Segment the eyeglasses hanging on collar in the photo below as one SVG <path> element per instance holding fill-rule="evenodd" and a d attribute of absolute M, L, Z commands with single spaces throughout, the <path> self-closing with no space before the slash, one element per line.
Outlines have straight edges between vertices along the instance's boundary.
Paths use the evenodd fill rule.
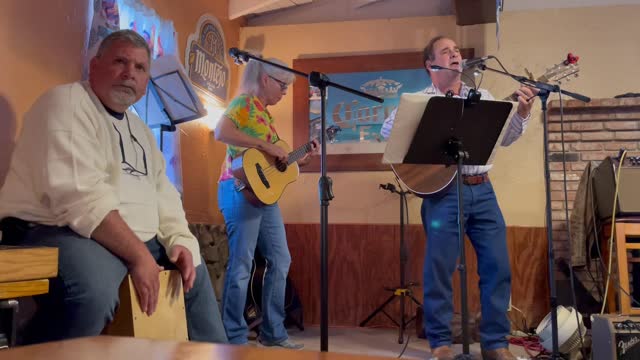
<path fill-rule="evenodd" d="M 138 169 L 127 161 L 126 159 L 123 141 L 122 135 L 121 133 L 114 124 L 112 124 L 115 130 L 119 136 L 119 144 L 121 152 L 122 159 L 121 164 L 123 165 L 122 170 L 127 173 L 134 176 L 148 176 L 148 171 L 146 158 L 146 154 L 144 148 L 133 134 L 132 134 L 129 120 L 127 115 L 125 111 L 125 118 L 127 122 L 127 127 L 131 138 L 134 145 L 134 151 L 136 151 L 136 157 L 138 152 L 135 149 L 135 143 L 142 151 L 142 156 L 144 168 L 144 172 Z"/>

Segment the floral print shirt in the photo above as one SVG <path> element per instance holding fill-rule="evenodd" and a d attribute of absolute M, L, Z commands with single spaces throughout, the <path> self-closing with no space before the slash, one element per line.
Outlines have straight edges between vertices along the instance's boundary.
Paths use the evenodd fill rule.
<path fill-rule="evenodd" d="M 257 97 L 245 94 L 242 94 L 233 99 L 225 111 L 224 115 L 232 121 L 237 127 L 241 131 L 250 136 L 262 139 L 268 142 L 274 143 L 279 140 L 277 133 L 273 125 L 274 120 L 266 108 Z M 222 165 L 221 175 L 218 181 L 221 181 L 233 178 L 231 167 L 232 160 L 241 154 L 246 148 L 227 144 L 227 147 L 225 160 Z"/>

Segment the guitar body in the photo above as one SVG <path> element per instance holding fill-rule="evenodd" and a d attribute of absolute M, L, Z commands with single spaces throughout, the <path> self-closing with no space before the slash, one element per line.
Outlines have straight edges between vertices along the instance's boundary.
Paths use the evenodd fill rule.
<path fill-rule="evenodd" d="M 391 164 L 392 169 L 401 182 L 414 194 L 421 197 L 429 197 L 445 191 L 451 186 L 455 184 L 455 178 L 457 171 L 457 166 L 413 164 Z"/>
<path fill-rule="evenodd" d="M 263 205 L 270 205 L 275 203 L 279 200 L 287 185 L 291 183 L 297 179 L 299 174 L 299 168 L 296 162 L 287 165 L 276 161 L 277 159 L 255 148 L 251 148 L 246 150 L 239 156 L 233 160 L 231 165 L 233 176 L 243 182 L 246 186 L 243 192 L 249 201 L 253 204 L 258 206 Z M 283 149 L 289 154 L 290 148 L 286 142 L 279 140 L 275 144 Z"/>

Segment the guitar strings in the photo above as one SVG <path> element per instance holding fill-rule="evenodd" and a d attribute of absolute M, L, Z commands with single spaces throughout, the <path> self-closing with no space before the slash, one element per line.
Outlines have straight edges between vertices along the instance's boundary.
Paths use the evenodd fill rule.
<path fill-rule="evenodd" d="M 291 158 L 301 156 L 306 153 L 310 152 L 310 146 L 309 144 L 305 144 L 304 146 L 290 153 L 289 156 Z M 274 172 L 280 171 L 275 166 L 275 164 L 273 164 L 263 169 L 263 174 L 268 175 Z M 290 163 L 286 165 L 290 165 L 292 163 Z"/>

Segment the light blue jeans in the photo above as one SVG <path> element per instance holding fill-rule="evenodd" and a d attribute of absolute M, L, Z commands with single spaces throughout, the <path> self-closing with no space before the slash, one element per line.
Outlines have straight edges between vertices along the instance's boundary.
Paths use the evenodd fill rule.
<path fill-rule="evenodd" d="M 231 344 L 245 344 L 248 340 L 248 327 L 244 318 L 244 310 L 246 303 L 249 279 L 256 246 L 266 261 L 267 265 L 263 281 L 262 300 L 262 322 L 260 330 L 261 341 L 265 343 L 278 343 L 289 338 L 284 325 L 285 315 L 285 306 L 284 302 L 287 276 L 291 261 L 283 220 L 278 205 L 256 207 L 249 203 L 242 193 L 236 191 L 233 179 L 219 182 L 218 197 L 219 207 L 225 219 L 229 242 L 229 257 L 224 288 L 222 317 L 227 336 Z"/>
<path fill-rule="evenodd" d="M 123 261 L 92 239 L 84 238 L 67 227 L 60 227 L 36 225 L 23 228 L 19 231 L 21 239 L 14 239 L 17 244 L 29 246 L 40 246 L 55 247 L 59 249 L 59 263 L 58 278 L 51 279 L 49 294 L 36 298 L 39 308 L 27 331 L 27 343 L 33 343 L 99 335 L 108 322 L 112 320 L 119 301 L 119 287 L 128 271 Z M 203 260 L 201 265 L 196 267 L 196 279 L 193 287 L 185 296 L 188 335 L 190 340 L 223 343 L 227 342 L 218 306 L 207 269 Z M 169 261 L 165 250 L 155 237 L 146 242 L 147 247 L 158 264 L 168 269 L 175 269 L 174 265 Z"/>

